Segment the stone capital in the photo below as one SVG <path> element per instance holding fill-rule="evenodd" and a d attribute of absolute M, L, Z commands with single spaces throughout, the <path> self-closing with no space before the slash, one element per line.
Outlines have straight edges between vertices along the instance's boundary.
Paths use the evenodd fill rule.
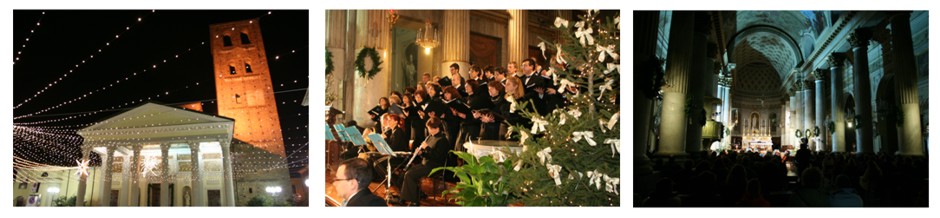
<path fill-rule="evenodd" d="M 864 47 L 869 45 L 869 40 L 873 39 L 872 38 L 872 30 L 868 28 L 859 28 L 849 35 L 848 39 L 847 39 L 850 44 L 853 48 Z"/>
<path fill-rule="evenodd" d="M 833 53 L 828 57 L 828 61 L 830 65 L 830 67 L 843 67 L 844 65 L 844 61 L 846 57 L 847 56 L 843 53 Z"/>

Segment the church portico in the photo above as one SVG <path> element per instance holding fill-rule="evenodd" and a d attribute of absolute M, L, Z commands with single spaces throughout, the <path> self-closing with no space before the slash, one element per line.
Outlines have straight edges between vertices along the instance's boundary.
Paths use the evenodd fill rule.
<path fill-rule="evenodd" d="M 102 196 L 111 196 L 115 189 L 118 195 L 127 195 L 119 206 L 235 206 L 232 181 L 231 154 L 229 148 L 232 140 L 233 120 L 227 118 L 208 115 L 182 109 L 150 103 L 78 132 L 87 139 L 82 148 L 106 157 L 107 175 L 117 172 L 122 172 L 123 178 L 113 178 L 100 189 Z M 110 201 L 98 201 L 104 206 L 109 205 Z M 148 123 L 141 127 L 135 126 L 137 123 Z M 160 188 L 148 188 L 155 183 Z M 126 166 L 131 168 L 124 172 Z M 208 195 L 212 189 L 213 196 Z M 157 112 L 162 116 L 154 116 Z M 171 183 L 174 188 L 170 190 Z"/>

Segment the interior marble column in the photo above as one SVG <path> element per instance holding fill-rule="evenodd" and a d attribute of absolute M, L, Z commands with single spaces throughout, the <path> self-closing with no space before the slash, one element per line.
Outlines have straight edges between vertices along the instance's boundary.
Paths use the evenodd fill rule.
<path fill-rule="evenodd" d="M 821 151 L 828 147 L 824 144 L 825 140 L 823 140 L 827 134 L 828 129 L 824 121 L 825 117 L 825 85 L 823 76 L 823 72 L 814 69 L 815 87 L 815 123 L 814 127 L 818 127 L 820 131 L 817 142 L 816 151 Z"/>
<path fill-rule="evenodd" d="M 889 18 L 893 36 L 892 41 L 894 48 L 896 74 L 896 87 L 899 98 L 900 110 L 898 113 L 902 113 L 903 118 L 900 137 L 901 145 L 898 153 L 902 155 L 907 155 L 924 156 L 924 152 L 918 90 L 918 74 L 917 76 L 915 57 L 912 42 L 912 36 L 910 26 L 910 11 L 895 13 Z"/>
<path fill-rule="evenodd" d="M 807 135 L 805 131 L 808 129 L 811 130 L 814 128 L 815 116 L 815 108 L 814 87 L 810 81 L 800 81 L 805 83 L 803 94 L 803 102 L 804 110 L 803 125 L 804 137 L 807 137 L 810 145 L 810 148 L 814 150 L 818 150 L 814 137 Z"/>
<path fill-rule="evenodd" d="M 702 113 L 705 93 L 705 83 L 704 79 L 712 66 L 705 66 L 708 58 L 706 54 L 707 36 L 704 32 L 707 32 L 707 25 L 699 22 L 704 19 L 697 19 L 696 27 L 696 31 L 693 35 L 692 59 L 692 67 L 691 71 L 688 75 L 688 94 L 690 105 L 685 106 L 690 109 L 688 115 L 690 122 L 686 131 L 685 152 L 692 154 L 698 154 L 702 149 L 702 125 L 701 121 L 705 118 L 705 114 Z"/>
<path fill-rule="evenodd" d="M 527 16 L 527 10 L 508 10 L 510 15 L 508 37 L 509 38 L 508 45 L 509 46 L 508 53 L 509 60 L 510 62 L 514 61 L 521 65 L 522 60 L 526 59 L 528 55 L 528 39 Z"/>
<path fill-rule="evenodd" d="M 442 47 L 442 51 L 443 59 L 441 65 L 441 77 L 451 77 L 450 66 L 455 63 L 460 66 L 459 72 L 462 77 L 469 78 L 469 63 L 470 27 L 469 10 L 446 10 L 443 12 Z M 523 44 L 523 51 L 528 52 L 528 46 Z M 525 16 L 525 12 L 522 12 L 522 16 Z"/>
<path fill-rule="evenodd" d="M 665 74 L 667 86 L 664 88 L 659 148 L 655 154 L 665 156 L 686 155 L 685 149 L 686 131 L 688 120 L 686 112 L 686 100 L 689 84 L 689 75 L 692 71 L 693 30 L 695 17 L 695 12 L 687 11 L 674 11 L 673 15 Z"/>
<path fill-rule="evenodd" d="M 832 119 L 834 124 L 835 130 L 832 134 L 832 152 L 846 152 L 845 129 L 845 121 L 843 107 L 843 92 L 844 86 L 843 67 L 845 58 L 845 54 L 841 53 L 833 53 L 828 58 L 830 69 L 831 107 L 830 105 Z"/>
<path fill-rule="evenodd" d="M 634 108 L 634 119 L 636 123 L 633 134 L 634 138 L 633 150 L 634 176 L 640 176 L 654 173 L 649 159 L 646 155 L 649 135 L 650 131 L 650 121 L 652 118 L 652 104 L 653 100 L 645 92 L 653 88 L 647 80 L 645 85 L 641 80 L 634 88 L 633 96 Z M 634 56 L 634 72 L 650 74 L 654 73 L 648 69 L 641 68 L 646 63 L 656 56 L 656 47 L 658 31 L 659 17 L 659 11 L 635 11 L 634 16 Z"/>
<path fill-rule="evenodd" d="M 871 98 L 871 86 L 868 56 L 868 47 L 872 34 L 870 29 L 856 29 L 850 36 L 848 40 L 852 47 L 854 59 L 855 84 L 856 114 L 858 115 L 857 132 L 856 136 L 857 140 L 857 153 L 873 153 L 873 130 Z"/>

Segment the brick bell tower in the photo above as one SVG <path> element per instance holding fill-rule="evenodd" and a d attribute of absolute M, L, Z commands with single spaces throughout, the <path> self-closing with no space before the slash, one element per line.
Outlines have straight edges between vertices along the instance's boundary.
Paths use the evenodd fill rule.
<path fill-rule="evenodd" d="M 245 142 L 271 153 L 286 157 L 273 87 L 263 42 L 259 21 L 255 19 L 214 24 L 210 25 L 211 50 L 213 58 L 216 90 L 219 115 L 235 119 L 234 138 Z"/>

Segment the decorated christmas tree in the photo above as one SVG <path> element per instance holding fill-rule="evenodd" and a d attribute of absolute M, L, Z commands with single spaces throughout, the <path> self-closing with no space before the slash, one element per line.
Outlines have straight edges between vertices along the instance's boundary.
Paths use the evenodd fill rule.
<path fill-rule="evenodd" d="M 619 14 L 602 20 L 597 10 L 590 10 L 581 16 L 579 21 L 568 21 L 560 17 L 555 20 L 554 27 L 558 32 L 559 40 L 551 43 L 543 38 L 539 46 L 546 58 L 552 61 L 550 71 L 555 75 L 552 81 L 556 92 L 564 96 L 568 103 L 542 116 L 537 112 L 523 109 L 521 113 L 532 121 L 531 126 L 514 125 L 510 131 L 517 136 L 523 148 L 521 153 L 501 152 L 477 159 L 468 154 L 456 152 L 466 162 L 463 166 L 451 168 L 461 180 L 451 192 L 460 205 L 493 206 L 517 205 L 534 206 L 620 206 L 620 201 L 619 100 L 619 54 L 620 45 Z M 533 102 L 512 102 L 514 108 L 524 108 Z"/>

